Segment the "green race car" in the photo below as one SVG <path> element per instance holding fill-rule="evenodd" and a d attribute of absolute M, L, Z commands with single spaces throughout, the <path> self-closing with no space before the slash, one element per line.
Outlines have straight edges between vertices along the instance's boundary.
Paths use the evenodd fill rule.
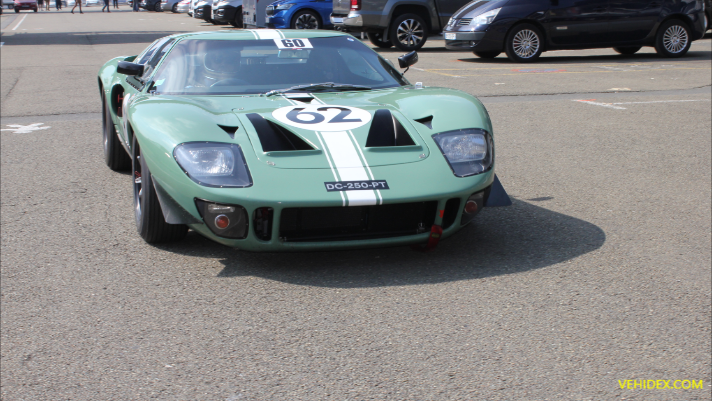
<path fill-rule="evenodd" d="M 426 244 L 431 247 L 464 226 L 484 207 L 511 204 L 494 173 L 495 156 L 493 130 L 487 112 L 478 99 L 458 90 L 411 85 L 391 63 L 350 35 L 332 31 L 276 30 L 263 29 L 181 34 L 158 39 L 138 56 L 114 58 L 100 68 L 98 80 L 103 106 L 103 133 L 105 161 L 112 170 L 133 170 L 135 218 L 139 234 L 149 243 L 176 241 L 184 237 L 189 228 L 221 244 L 253 251 L 284 251 Z M 403 69 L 418 61 L 414 51 L 398 59 Z"/>

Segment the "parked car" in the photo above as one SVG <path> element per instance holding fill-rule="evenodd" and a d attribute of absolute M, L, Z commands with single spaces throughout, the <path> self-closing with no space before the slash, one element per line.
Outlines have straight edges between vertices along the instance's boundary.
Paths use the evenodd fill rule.
<path fill-rule="evenodd" d="M 267 27 L 271 28 L 286 29 L 328 29 L 332 27 L 329 17 L 332 12 L 333 0 L 316 1 L 310 0 L 278 0 L 268 5 L 265 12 L 266 16 L 265 19 Z"/>
<path fill-rule="evenodd" d="M 188 12 L 190 8 L 190 0 L 181 0 L 177 5 L 175 8 L 174 12 L 179 13 L 188 13 Z"/>
<path fill-rule="evenodd" d="M 14 0 L 2 0 L 2 4 L 3 8 L 6 8 L 10 10 L 14 9 Z"/>
<path fill-rule="evenodd" d="M 180 0 L 161 0 L 160 6 L 162 11 L 163 10 L 169 10 L 173 12 L 173 13 L 177 13 L 178 4 L 182 1 Z"/>
<path fill-rule="evenodd" d="M 243 17 L 242 12 L 243 0 L 220 0 L 212 6 L 213 20 L 218 23 L 228 23 L 237 28 L 243 28 Z"/>
<path fill-rule="evenodd" d="M 193 18 L 200 19 L 210 22 L 211 18 L 211 14 L 212 0 L 199 0 L 194 7 L 193 12 Z"/>
<path fill-rule="evenodd" d="M 34 0 L 14 0 L 14 7 L 15 13 L 18 13 L 23 10 L 31 10 L 35 12 L 39 11 L 38 10 L 38 6 L 36 1 Z"/>
<path fill-rule="evenodd" d="M 149 11 L 155 11 L 159 12 L 162 11 L 161 6 L 161 0 L 140 0 L 139 7 L 145 9 Z"/>
<path fill-rule="evenodd" d="M 469 0 L 404 0 L 400 1 L 386 0 L 334 0 L 331 21 L 335 26 L 352 32 L 366 32 L 372 44 L 385 49 L 394 45 L 401 50 L 410 51 L 419 49 L 426 42 L 429 35 L 440 33 L 446 25 L 453 13 L 466 4 Z"/>
<path fill-rule="evenodd" d="M 446 48 L 453 50 L 471 50 L 481 58 L 493 58 L 505 51 L 510 60 L 517 62 L 528 62 L 536 60 L 546 50 L 601 48 L 611 47 L 621 54 L 634 54 L 643 46 L 654 46 L 658 53 L 667 57 L 680 57 L 688 51 L 692 41 L 702 38 L 705 29 L 703 2 L 699 0 L 593 0 L 572 3 L 566 0 L 501 0 L 483 1 L 471 1 L 455 13 L 444 30 Z"/>
<path fill-rule="evenodd" d="M 138 56 L 113 58 L 100 68 L 98 79 L 103 115 L 103 151 L 106 164 L 112 170 L 130 169 L 134 206 L 130 210 L 140 236 L 149 243 L 183 240 L 189 228 L 218 243 L 250 251 L 277 251 L 324 250 L 422 244 L 432 246 L 469 224 L 486 207 L 512 204 L 495 175 L 495 140 L 489 115 L 481 102 L 470 94 L 449 88 L 431 88 L 411 84 L 389 62 L 349 34 L 327 31 L 268 30 L 264 29 L 179 34 L 159 39 Z M 399 58 L 400 68 L 406 68 L 418 61 L 414 51 Z"/>

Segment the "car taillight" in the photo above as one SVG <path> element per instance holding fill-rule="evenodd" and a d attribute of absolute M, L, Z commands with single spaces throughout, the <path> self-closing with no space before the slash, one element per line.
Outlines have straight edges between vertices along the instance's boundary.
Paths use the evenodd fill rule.
<path fill-rule="evenodd" d="M 355 11 L 360 10 L 361 6 L 361 0 L 351 0 L 351 5 L 350 9 L 351 11 Z"/>

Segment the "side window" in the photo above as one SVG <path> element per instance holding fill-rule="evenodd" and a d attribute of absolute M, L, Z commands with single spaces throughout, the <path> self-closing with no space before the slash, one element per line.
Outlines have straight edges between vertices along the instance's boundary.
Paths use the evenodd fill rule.
<path fill-rule="evenodd" d="M 142 57 L 142 64 L 144 64 L 144 72 L 141 78 L 142 81 L 148 78 L 152 74 L 154 69 L 175 41 L 175 39 L 170 39 L 166 38 L 161 40 L 151 49 Z"/>
<path fill-rule="evenodd" d="M 148 47 L 136 58 L 135 63 L 141 64 L 145 64 L 148 61 L 155 51 L 157 47 L 163 40 L 160 39 L 155 41 Z"/>

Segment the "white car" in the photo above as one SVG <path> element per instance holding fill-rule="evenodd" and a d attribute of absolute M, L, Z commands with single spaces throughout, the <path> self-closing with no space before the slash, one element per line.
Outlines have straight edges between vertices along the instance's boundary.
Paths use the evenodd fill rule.
<path fill-rule="evenodd" d="M 175 11 L 177 13 L 186 13 L 189 11 L 190 5 L 191 0 L 181 0 L 177 5 Z"/>
<path fill-rule="evenodd" d="M 182 0 L 161 0 L 161 9 L 164 11 L 170 10 L 175 13 L 177 12 L 178 3 Z"/>

